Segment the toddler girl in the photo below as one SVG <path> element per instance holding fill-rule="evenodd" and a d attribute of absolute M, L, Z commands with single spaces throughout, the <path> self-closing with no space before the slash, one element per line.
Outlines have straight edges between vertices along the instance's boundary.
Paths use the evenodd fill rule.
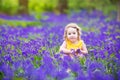
<path fill-rule="evenodd" d="M 60 52 L 61 50 L 64 54 L 69 56 L 73 58 L 74 56 L 78 56 L 82 57 L 83 55 L 88 53 L 88 51 L 86 47 L 86 45 L 82 39 L 81 38 L 81 28 L 75 23 L 71 23 L 69 24 L 65 27 L 64 34 L 64 41 L 60 47 Z"/>

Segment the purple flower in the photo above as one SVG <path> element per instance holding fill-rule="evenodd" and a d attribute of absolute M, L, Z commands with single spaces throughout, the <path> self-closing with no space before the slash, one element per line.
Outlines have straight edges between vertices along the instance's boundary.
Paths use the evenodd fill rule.
<path fill-rule="evenodd" d="M 106 74 L 104 78 L 106 80 L 115 80 L 113 76 L 114 75 L 108 74 Z M 118 78 L 119 78 L 119 77 L 118 76 Z"/>
<path fill-rule="evenodd" d="M 33 65 L 32 64 L 28 64 L 28 66 L 24 67 L 25 73 L 25 74 L 27 77 L 31 76 L 35 69 Z"/>
<path fill-rule="evenodd" d="M 32 75 L 27 79 L 36 80 L 46 80 L 46 75 L 43 69 L 41 68 L 37 68 L 39 69 L 35 69 L 32 73 Z"/>
<path fill-rule="evenodd" d="M 79 72 L 79 71 L 82 67 L 81 68 L 80 63 L 76 63 L 74 61 L 71 65 L 70 63 L 70 69 L 74 72 Z"/>
<path fill-rule="evenodd" d="M 41 19 L 40 22 L 42 22 L 41 27 L 37 27 L 31 26 L 33 25 L 24 28 L 21 26 L 12 27 L 8 25 L 0 25 L 0 60 L 1 62 L 0 67 L 0 71 L 4 74 L 5 78 L 3 79 L 14 79 L 12 78 L 16 76 L 21 76 L 28 79 L 29 80 L 35 80 L 64 79 L 69 75 L 70 77 L 70 75 L 66 73 L 66 69 L 70 68 L 73 73 L 77 74 L 78 75 L 74 76 L 76 80 L 98 80 L 98 78 L 102 80 L 115 80 L 119 79 L 119 75 L 120 73 L 119 69 L 120 63 L 120 57 L 119 53 L 120 49 L 120 43 L 119 45 L 120 39 L 120 34 L 119 29 L 120 23 L 115 20 L 115 16 L 116 12 L 111 14 L 113 17 L 113 19 L 109 20 L 106 19 L 110 16 L 106 16 L 101 12 L 103 11 L 96 11 L 96 10 L 89 13 L 85 10 L 81 10 L 83 11 L 77 13 L 75 12 L 74 12 L 69 15 L 64 15 L 62 14 L 58 15 L 51 13 L 44 13 L 43 15 L 49 17 L 45 19 Z M 59 53 L 61 54 L 56 54 L 57 50 L 58 52 L 59 47 L 63 41 L 62 39 L 64 31 L 64 26 L 70 22 L 74 22 L 81 25 L 78 26 L 84 26 L 86 30 L 83 29 L 81 38 L 83 39 L 86 44 L 87 48 L 89 52 L 89 56 L 85 57 L 86 58 L 86 62 L 84 65 L 80 65 L 77 57 L 75 57 L 72 60 L 70 56 L 66 56 L 63 58 L 60 57 L 65 53 L 61 52 Z M 2 19 L 9 20 L 26 20 L 35 21 L 36 23 L 36 19 L 32 16 L 26 16 L 24 15 L 19 17 L 15 16 L 0 15 L 1 20 Z M 80 49 L 76 50 L 72 50 L 72 52 L 75 56 L 75 53 L 80 53 Z M 22 73 L 16 73 L 19 72 L 19 68 L 23 69 Z M 37 69 L 33 67 L 37 65 Z M 31 64 L 31 60 L 32 62 L 34 64 Z"/>
<path fill-rule="evenodd" d="M 4 75 L 4 78 L 7 79 L 13 79 L 14 73 L 13 71 L 8 64 L 2 64 L 0 67 L 0 73 L 1 71 Z"/>
<path fill-rule="evenodd" d="M 71 49 L 72 54 L 75 54 L 75 50 L 73 49 Z"/>
<path fill-rule="evenodd" d="M 120 80 L 120 68 L 117 72 L 117 75 L 115 77 L 116 79 Z"/>
<path fill-rule="evenodd" d="M 97 79 L 103 80 L 107 80 L 105 78 L 105 74 L 98 70 L 97 72 L 97 70 L 88 75 L 92 77 L 89 78 L 92 80 L 99 80 Z"/>
<path fill-rule="evenodd" d="M 80 49 L 78 49 L 77 48 L 76 53 L 81 53 Z"/>
<path fill-rule="evenodd" d="M 103 72 L 105 71 L 105 68 L 103 64 L 102 63 L 94 62 L 96 61 L 92 62 L 92 63 L 88 65 L 88 70 L 87 68 L 88 72 L 94 72 L 95 70 L 99 70 Z"/>
<path fill-rule="evenodd" d="M 56 78 L 57 80 L 61 80 L 67 77 L 68 77 L 68 73 L 64 70 L 62 70 L 57 72 L 56 73 Z"/>
<path fill-rule="evenodd" d="M 69 66 L 69 62 L 68 62 L 64 60 L 62 60 L 61 67 L 64 67 L 66 70 Z"/>
<path fill-rule="evenodd" d="M 60 54 L 54 54 L 55 59 L 56 58 L 59 58 L 60 56 Z"/>

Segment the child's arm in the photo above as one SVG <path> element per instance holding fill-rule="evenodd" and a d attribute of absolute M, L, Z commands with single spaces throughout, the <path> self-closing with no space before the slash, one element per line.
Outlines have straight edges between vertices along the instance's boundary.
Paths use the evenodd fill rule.
<path fill-rule="evenodd" d="M 66 54 L 72 53 L 70 50 L 66 49 L 66 42 L 64 41 L 62 45 L 60 47 L 60 51 L 63 51 L 63 53 L 68 53 Z"/>
<path fill-rule="evenodd" d="M 86 45 L 83 40 L 83 44 L 81 52 L 84 54 L 87 54 L 88 52 L 87 47 L 86 49 Z"/>

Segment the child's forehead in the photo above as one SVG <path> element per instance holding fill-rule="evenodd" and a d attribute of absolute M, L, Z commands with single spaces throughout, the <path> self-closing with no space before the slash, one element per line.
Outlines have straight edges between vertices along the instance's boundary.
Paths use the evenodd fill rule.
<path fill-rule="evenodd" d="M 67 32 L 72 32 L 72 31 L 76 32 L 77 30 L 78 29 L 74 28 L 71 27 L 67 29 Z"/>

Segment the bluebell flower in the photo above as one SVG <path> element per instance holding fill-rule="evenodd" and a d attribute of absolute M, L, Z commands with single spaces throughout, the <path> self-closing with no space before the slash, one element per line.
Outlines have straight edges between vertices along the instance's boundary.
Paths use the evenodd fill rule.
<path fill-rule="evenodd" d="M 70 64 L 70 69 L 74 72 L 79 72 L 79 71 L 82 67 L 81 68 L 80 63 L 74 63 L 74 62 Z"/>
<path fill-rule="evenodd" d="M 25 75 L 27 77 L 29 77 L 33 75 L 32 73 L 33 73 L 35 69 L 34 67 L 35 66 L 30 63 L 24 67 Z"/>
<path fill-rule="evenodd" d="M 107 80 L 115 80 L 113 75 L 109 74 L 105 74 L 104 79 Z M 118 76 L 118 78 L 119 78 L 119 77 Z"/>
<path fill-rule="evenodd" d="M 118 79 L 120 78 L 120 70 L 117 71 Z"/>
<path fill-rule="evenodd" d="M 104 73 L 105 72 L 105 68 L 103 64 L 101 63 L 99 63 L 95 61 L 92 62 L 92 63 L 88 65 L 88 70 L 87 68 L 88 72 L 94 72 L 95 70 L 99 70 L 103 72 Z"/>
<path fill-rule="evenodd" d="M 64 60 L 69 61 L 67 62 L 71 62 L 73 60 L 69 57 L 71 56 L 64 56 Z"/>
<path fill-rule="evenodd" d="M 77 48 L 76 53 L 81 53 L 80 49 L 78 49 Z"/>
<path fill-rule="evenodd" d="M 61 70 L 61 71 L 56 72 L 56 79 L 59 80 L 65 79 L 65 78 L 69 76 L 67 72 L 65 70 Z"/>
<path fill-rule="evenodd" d="M 64 67 L 66 70 L 69 66 L 69 62 L 65 61 L 64 59 L 61 64 L 61 67 Z"/>
<path fill-rule="evenodd" d="M 46 76 L 47 77 L 43 69 L 39 68 L 37 69 L 35 69 L 32 73 L 32 75 L 27 79 L 34 80 L 46 80 Z"/>
<path fill-rule="evenodd" d="M 97 70 L 88 75 L 92 77 L 89 78 L 92 80 L 99 80 L 97 79 L 103 80 L 107 80 L 105 78 L 105 74 L 99 70 Z"/>
<path fill-rule="evenodd" d="M 59 58 L 60 56 L 59 52 L 58 54 L 54 54 L 55 59 L 56 58 Z"/>
<path fill-rule="evenodd" d="M 9 68 L 11 67 L 7 64 L 2 64 L 0 68 L 0 73 L 1 71 L 4 75 L 5 79 L 13 79 L 14 75 L 14 73 L 12 69 L 13 68 Z"/>
<path fill-rule="evenodd" d="M 21 61 L 15 61 L 14 60 L 13 65 L 14 70 L 17 70 L 21 65 Z"/>

